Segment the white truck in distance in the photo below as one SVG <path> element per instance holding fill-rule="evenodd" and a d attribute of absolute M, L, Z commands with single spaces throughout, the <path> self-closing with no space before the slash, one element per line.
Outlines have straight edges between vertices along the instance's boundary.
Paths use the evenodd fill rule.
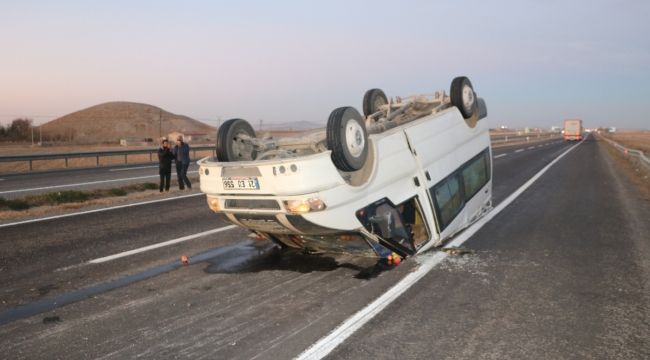
<path fill-rule="evenodd" d="M 449 97 L 443 90 L 430 94 L 388 99 L 380 89 L 368 90 L 363 99 L 363 117 L 352 107 L 339 107 L 330 114 L 326 128 L 287 138 L 258 138 L 249 123 L 241 119 L 229 119 L 219 129 L 217 137 L 217 157 L 198 161 L 201 189 L 206 194 L 209 208 L 225 216 L 230 222 L 248 229 L 284 248 L 297 248 L 309 253 L 332 252 L 350 252 L 355 254 L 384 257 L 394 252 L 403 257 L 437 246 L 479 218 L 491 208 L 492 173 L 490 140 L 486 121 L 479 121 L 487 116 L 487 109 L 484 101 L 476 96 L 471 83 L 466 77 L 457 77 L 452 81 Z"/>

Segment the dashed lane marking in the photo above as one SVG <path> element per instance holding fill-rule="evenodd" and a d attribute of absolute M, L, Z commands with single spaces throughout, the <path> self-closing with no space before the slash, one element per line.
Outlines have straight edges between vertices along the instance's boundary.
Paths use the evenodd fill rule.
<path fill-rule="evenodd" d="M 515 153 L 521 152 L 525 150 L 526 149 L 519 149 L 515 150 Z"/>
<path fill-rule="evenodd" d="M 441 251 L 431 255 L 427 254 L 416 257 L 420 264 L 416 270 L 410 273 L 377 299 L 359 311 L 340 325 L 329 334 L 298 355 L 296 359 L 322 359 L 373 318 L 422 278 L 447 257 L 447 253 Z M 457 247 L 461 245 L 517 198 L 549 169 L 582 142 L 572 146 L 552 161 L 481 219 L 465 230 L 444 248 Z"/>
<path fill-rule="evenodd" d="M 500 154 L 493 157 L 495 159 L 506 156 L 509 154 L 507 153 L 503 153 L 505 154 Z"/>
<path fill-rule="evenodd" d="M 238 227 L 235 225 L 230 225 L 223 227 L 214 229 L 195 234 L 182 237 L 166 241 L 127 251 L 100 258 L 94 259 L 87 262 L 90 264 L 97 264 L 102 263 L 121 258 L 128 256 L 163 247 L 176 244 L 201 237 L 225 231 Z"/>

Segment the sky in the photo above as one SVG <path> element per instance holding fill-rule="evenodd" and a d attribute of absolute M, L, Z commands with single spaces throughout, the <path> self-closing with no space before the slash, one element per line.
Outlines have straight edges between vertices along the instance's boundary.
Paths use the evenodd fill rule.
<path fill-rule="evenodd" d="M 33 118 L 35 125 L 107 101 L 129 101 L 147 103 L 215 125 L 219 119 L 244 118 L 254 124 L 304 121 L 325 124 L 332 109 L 342 106 L 360 107 L 365 90 L 380 87 L 389 96 L 403 96 L 449 88 L 452 78 L 462 75 L 469 76 L 478 95 L 487 101 L 490 126 L 545 127 L 562 124 L 564 118 L 582 118 L 586 127 L 650 128 L 650 1 L 576 1 L 534 0 L 506 1 L 391 1 L 375 0 L 281 1 L 0 1 L 0 123 L 5 124 L 18 117 Z"/>

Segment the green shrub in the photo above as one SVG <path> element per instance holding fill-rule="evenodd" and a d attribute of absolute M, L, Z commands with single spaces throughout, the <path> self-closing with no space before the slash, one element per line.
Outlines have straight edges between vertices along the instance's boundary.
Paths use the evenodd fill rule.
<path fill-rule="evenodd" d="M 109 190 L 109 194 L 112 196 L 125 196 L 127 195 L 127 191 L 125 189 L 121 188 L 113 188 Z"/>
<path fill-rule="evenodd" d="M 47 203 L 52 204 L 58 204 L 76 202 L 82 202 L 87 201 L 90 197 L 88 193 L 80 191 L 74 190 L 68 190 L 66 191 L 56 192 L 45 194 L 45 199 Z"/>
<path fill-rule="evenodd" d="M 26 201 L 20 200 L 7 200 L 6 199 L 5 204 L 9 209 L 16 211 L 26 210 L 30 208 L 30 206 Z"/>
<path fill-rule="evenodd" d="M 148 182 L 143 184 L 143 188 L 149 190 L 155 190 L 159 188 L 159 185 L 154 183 Z"/>

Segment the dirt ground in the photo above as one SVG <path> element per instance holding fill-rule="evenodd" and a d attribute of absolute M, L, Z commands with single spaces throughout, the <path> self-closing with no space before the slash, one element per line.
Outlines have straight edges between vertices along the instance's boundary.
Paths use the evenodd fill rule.
<path fill-rule="evenodd" d="M 626 147 L 643 151 L 646 155 L 650 153 L 650 130 L 641 130 L 637 131 L 619 131 L 612 134 L 608 133 L 600 134 L 606 137 L 617 142 Z"/>
<path fill-rule="evenodd" d="M 650 202 L 650 168 L 641 163 L 639 159 L 624 155 L 613 146 L 601 140 L 600 144 L 606 148 L 608 153 L 616 160 L 619 166 L 637 188 L 642 199 Z M 631 145 L 623 144 L 627 147 L 631 147 Z M 650 145 L 650 141 L 646 144 Z"/>

